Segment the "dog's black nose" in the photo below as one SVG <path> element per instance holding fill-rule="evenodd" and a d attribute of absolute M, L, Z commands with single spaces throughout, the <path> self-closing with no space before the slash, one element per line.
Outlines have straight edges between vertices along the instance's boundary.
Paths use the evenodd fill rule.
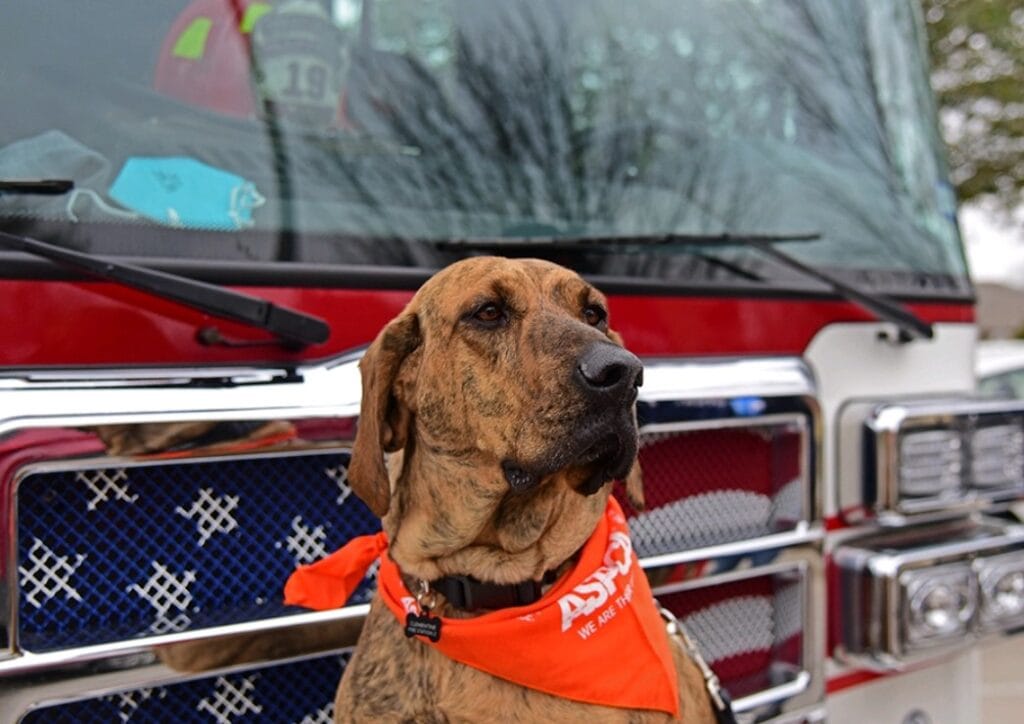
<path fill-rule="evenodd" d="M 602 342 L 595 342 L 586 349 L 579 359 L 577 367 L 577 379 L 584 389 L 593 395 L 608 398 L 626 397 L 642 384 L 642 363 L 637 357 L 628 351 L 614 344 Z"/>

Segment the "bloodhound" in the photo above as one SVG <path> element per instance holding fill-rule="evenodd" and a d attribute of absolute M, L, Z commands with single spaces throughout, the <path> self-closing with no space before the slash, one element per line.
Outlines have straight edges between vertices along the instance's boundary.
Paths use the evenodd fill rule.
<path fill-rule="evenodd" d="M 541 589 L 566 571 L 605 513 L 613 480 L 625 480 L 629 497 L 642 506 L 640 475 L 634 469 L 638 446 L 634 404 L 642 373 L 641 361 L 622 347 L 620 337 L 609 328 L 605 297 L 574 273 L 546 261 L 480 257 L 463 260 L 435 274 L 373 342 L 360 363 L 363 385 L 360 425 L 354 443 L 348 477 L 354 490 L 382 519 L 391 557 L 409 591 L 455 576 L 496 586 L 533 582 Z M 337 721 L 530 721 L 647 722 L 674 720 L 670 713 L 642 708 L 626 709 L 576 701 L 515 684 L 453 660 L 408 632 L 376 595 L 355 652 L 345 671 L 334 706 Z M 713 721 L 701 673 L 673 638 L 666 648 L 666 668 L 678 683 L 678 718 L 694 724 Z M 442 587 L 430 591 L 433 613 L 447 619 L 469 619 L 483 612 L 460 609 Z M 596 662 L 605 667 L 636 667 L 629 659 Z"/>

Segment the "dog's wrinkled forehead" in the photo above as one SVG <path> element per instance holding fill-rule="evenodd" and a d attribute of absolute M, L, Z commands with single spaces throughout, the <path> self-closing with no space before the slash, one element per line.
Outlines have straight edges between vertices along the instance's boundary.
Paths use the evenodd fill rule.
<path fill-rule="evenodd" d="M 439 272 L 426 283 L 417 294 L 419 311 L 427 320 L 443 324 L 456 321 L 487 302 L 499 302 L 524 313 L 537 306 L 543 306 L 553 310 L 558 308 L 575 315 L 581 307 L 591 303 L 604 304 L 604 296 L 572 271 L 553 263 L 534 259 L 516 260 L 493 257 L 475 257 L 455 264 Z"/>

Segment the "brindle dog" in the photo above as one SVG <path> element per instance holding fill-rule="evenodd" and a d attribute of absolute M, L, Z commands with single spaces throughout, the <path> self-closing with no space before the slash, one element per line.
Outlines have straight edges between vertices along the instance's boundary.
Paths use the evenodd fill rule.
<path fill-rule="evenodd" d="M 381 332 L 360 363 L 363 382 L 362 411 L 348 476 L 354 490 L 383 520 L 393 558 L 408 583 L 461 574 L 500 584 L 541 579 L 547 570 L 565 570 L 601 517 L 614 479 L 627 479 L 627 493 L 639 506 L 643 501 L 638 472 L 631 473 L 638 449 L 634 405 L 642 371 L 640 360 L 623 348 L 619 336 L 608 327 L 606 298 L 574 273 L 546 261 L 472 257 L 440 271 L 423 286 L 404 311 Z M 335 709 L 337 721 L 530 721 L 650 722 L 671 720 L 665 713 L 608 708 L 580 703 L 523 688 L 451 660 L 424 643 L 405 637 L 402 623 L 376 598 L 338 692 Z M 688 723 L 713 722 L 701 675 L 674 640 L 672 646 L 680 684 L 681 718 Z M 441 599 L 441 616 L 473 615 L 454 610 Z M 392 453 L 385 468 L 384 452 Z"/>

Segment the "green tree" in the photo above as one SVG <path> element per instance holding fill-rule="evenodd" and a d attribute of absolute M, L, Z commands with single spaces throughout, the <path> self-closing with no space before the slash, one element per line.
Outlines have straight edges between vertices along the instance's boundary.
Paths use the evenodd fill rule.
<path fill-rule="evenodd" d="M 943 133 L 949 148 L 952 176 L 961 201 L 984 196 L 994 199 L 1003 210 L 1009 213 L 1024 206 L 1024 0 L 922 0 L 928 29 L 933 68 L 932 83 L 938 93 Z"/>

